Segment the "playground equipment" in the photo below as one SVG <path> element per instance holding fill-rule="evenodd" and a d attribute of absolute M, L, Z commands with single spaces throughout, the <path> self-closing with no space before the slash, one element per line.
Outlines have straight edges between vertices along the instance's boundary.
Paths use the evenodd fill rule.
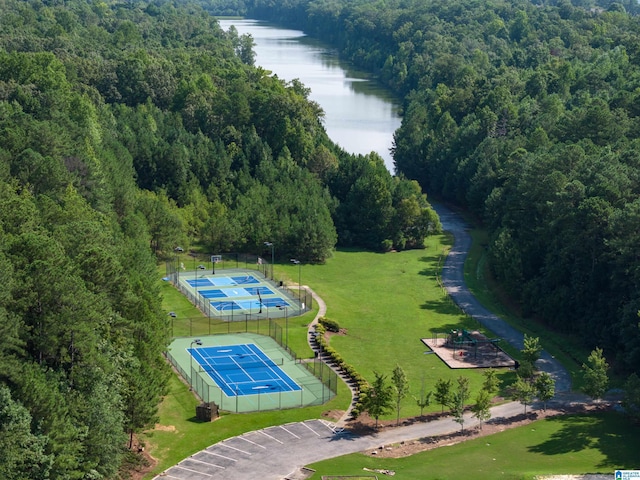
<path fill-rule="evenodd" d="M 464 351 L 469 351 L 473 348 L 473 354 L 474 358 L 477 358 L 479 345 L 480 346 L 488 345 L 493 347 L 493 351 L 496 357 L 500 349 L 498 345 L 500 338 L 489 339 L 485 337 L 477 332 L 471 332 L 465 329 L 454 329 L 447 333 L 445 339 L 444 346 L 448 347 L 453 349 L 453 355 L 455 355 L 457 349 L 462 356 Z M 434 333 L 434 337 L 433 339 L 434 345 L 437 344 L 439 335 L 438 333 Z"/>

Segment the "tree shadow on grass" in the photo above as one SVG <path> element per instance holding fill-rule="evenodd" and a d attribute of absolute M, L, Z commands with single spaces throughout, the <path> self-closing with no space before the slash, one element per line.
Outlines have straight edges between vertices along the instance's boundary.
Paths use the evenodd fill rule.
<path fill-rule="evenodd" d="M 546 421 L 561 423 L 561 428 L 542 443 L 529 447 L 530 452 L 546 455 L 557 455 L 568 454 L 581 451 L 588 448 L 598 450 L 607 459 L 597 464 L 598 468 L 609 469 L 630 468 L 637 464 L 637 447 L 640 443 L 640 431 L 628 422 L 627 418 L 615 412 L 602 412 L 594 414 L 570 415 L 547 419 Z"/>
<path fill-rule="evenodd" d="M 420 307 L 423 310 L 431 310 L 437 313 L 448 315 L 460 315 L 463 319 L 463 315 L 459 308 L 447 297 L 443 296 L 441 299 L 433 300 L 428 300 L 421 304 Z"/>
<path fill-rule="evenodd" d="M 598 429 L 596 425 L 600 422 L 595 417 L 586 415 L 581 415 L 577 416 L 572 416 L 560 417 L 547 420 L 548 421 L 561 423 L 562 427 L 548 439 L 542 443 L 529 448 L 530 452 L 552 455 L 566 454 L 572 452 L 578 452 L 588 448 L 592 448 L 597 440 L 594 434 Z"/>
<path fill-rule="evenodd" d="M 438 256 L 439 256 L 436 252 L 432 257 L 426 256 L 420 257 L 419 262 L 429 264 L 429 266 L 421 270 L 418 274 L 422 276 L 432 277 L 435 278 L 440 275 L 440 272 L 444 263 L 444 257 L 439 262 Z"/>

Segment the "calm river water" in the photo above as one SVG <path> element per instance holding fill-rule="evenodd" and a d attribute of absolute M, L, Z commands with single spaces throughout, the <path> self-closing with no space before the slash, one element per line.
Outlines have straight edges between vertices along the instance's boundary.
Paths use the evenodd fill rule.
<path fill-rule="evenodd" d="M 391 172 L 395 171 L 390 151 L 394 132 L 400 125 L 399 109 L 391 96 L 370 79 L 366 73 L 358 71 L 339 59 L 335 51 L 315 40 L 308 37 L 301 31 L 280 28 L 269 23 L 246 19 L 219 19 L 224 31 L 234 24 L 240 35 L 251 34 L 255 42 L 256 64 L 274 73 L 282 80 L 288 81 L 298 78 L 311 92 L 309 98 L 320 105 L 325 113 L 324 124 L 330 138 L 348 152 L 358 154 L 366 154 L 374 151 L 380 155 Z"/>

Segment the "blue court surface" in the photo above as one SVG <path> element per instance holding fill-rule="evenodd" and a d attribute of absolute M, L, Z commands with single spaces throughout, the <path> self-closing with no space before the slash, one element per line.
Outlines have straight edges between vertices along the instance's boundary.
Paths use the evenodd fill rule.
<path fill-rule="evenodd" d="M 278 307 L 291 307 L 291 304 L 285 300 L 279 297 L 276 298 L 268 298 L 262 299 L 262 303 L 258 300 L 238 300 L 216 301 L 211 301 L 210 303 L 212 307 L 222 314 L 230 312 L 232 310 L 245 310 L 256 313 L 263 307 L 269 308 Z"/>
<path fill-rule="evenodd" d="M 186 281 L 190 286 L 195 288 L 217 286 L 231 286 L 257 284 L 261 282 L 252 275 L 241 275 L 243 276 L 223 277 L 212 277 L 202 278 L 186 279 Z"/>
<path fill-rule="evenodd" d="M 240 344 L 238 345 L 203 347 L 186 349 L 199 366 L 203 370 L 210 376 L 221 390 L 229 397 L 249 395 L 258 395 L 262 393 L 269 393 L 302 390 L 286 373 L 255 344 Z"/>
<path fill-rule="evenodd" d="M 233 288 L 223 288 L 207 290 L 199 290 L 198 293 L 205 298 L 218 298 L 241 297 L 264 295 L 272 295 L 275 293 L 267 287 L 262 286 L 258 287 L 251 287 L 243 288 L 239 287 Z"/>

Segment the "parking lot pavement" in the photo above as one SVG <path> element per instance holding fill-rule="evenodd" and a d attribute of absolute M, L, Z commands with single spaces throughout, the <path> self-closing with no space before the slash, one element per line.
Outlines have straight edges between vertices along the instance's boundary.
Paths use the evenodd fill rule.
<path fill-rule="evenodd" d="M 257 478 L 264 480 L 282 480 L 306 465 L 323 460 L 343 455 L 377 448 L 381 446 L 436 435 L 444 434 L 459 430 L 460 426 L 450 416 L 438 420 L 394 428 L 389 428 L 370 435 L 354 435 L 347 430 L 335 429 L 335 424 L 322 420 L 312 420 L 271 427 L 251 432 L 219 442 L 195 454 L 157 476 L 156 480 L 213 480 L 217 479 L 232 480 L 245 480 Z M 510 402 L 505 404 L 492 408 L 492 419 L 513 417 L 522 413 L 522 405 L 516 402 Z M 466 414 L 465 428 L 476 426 L 477 420 Z"/>

